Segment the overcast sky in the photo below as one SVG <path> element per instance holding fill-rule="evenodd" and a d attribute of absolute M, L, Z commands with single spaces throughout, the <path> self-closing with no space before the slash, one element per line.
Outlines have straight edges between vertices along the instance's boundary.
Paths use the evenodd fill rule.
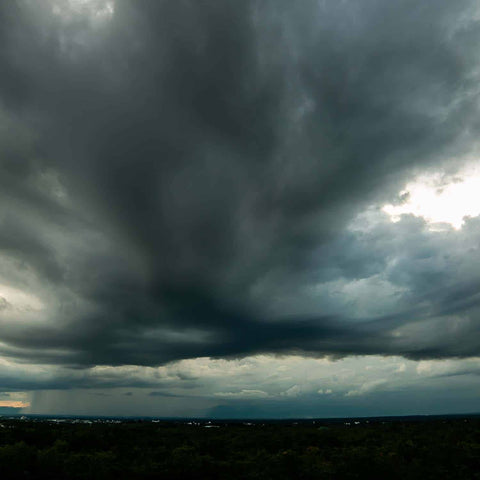
<path fill-rule="evenodd" d="M 480 130 L 480 6 L 475 0 L 241 0 L 14 0 L 0 2 L 0 410 L 36 413 L 243 417 L 331 416 L 471 412 L 480 410 L 480 161 L 478 146 Z"/>

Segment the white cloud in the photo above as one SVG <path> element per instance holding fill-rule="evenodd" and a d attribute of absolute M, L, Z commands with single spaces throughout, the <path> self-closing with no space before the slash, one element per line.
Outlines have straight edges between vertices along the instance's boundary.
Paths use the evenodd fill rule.
<path fill-rule="evenodd" d="M 377 389 L 378 387 L 387 383 L 387 379 L 376 379 L 363 383 L 360 387 L 356 389 L 350 390 L 344 395 L 348 397 L 364 395 L 372 391 Z"/>
<path fill-rule="evenodd" d="M 112 0 L 49 0 L 50 6 L 53 14 L 65 21 L 71 22 L 79 18 L 85 18 L 92 22 L 102 22 L 108 20 L 113 16 L 115 9 L 115 2 Z"/>
<path fill-rule="evenodd" d="M 280 394 L 281 396 L 292 397 L 297 397 L 301 394 L 302 390 L 300 386 L 299 385 L 295 385 L 289 388 L 285 391 Z"/>
<path fill-rule="evenodd" d="M 449 176 L 444 171 L 420 176 L 406 185 L 405 189 L 399 193 L 399 197 L 402 201 L 397 205 L 388 204 L 383 207 L 383 211 L 387 213 L 394 222 L 399 221 L 402 214 L 412 214 L 425 219 L 429 223 L 431 231 L 442 228 L 440 224 L 448 224 L 457 230 L 461 228 L 464 222 L 464 217 L 477 217 L 480 213 L 480 168 L 477 164 L 466 168 L 459 172 L 454 176 Z"/>
<path fill-rule="evenodd" d="M 329 395 L 333 393 L 332 389 L 319 389 L 317 393 L 320 395 Z"/>
<path fill-rule="evenodd" d="M 401 365 L 400 363 L 395 371 L 397 373 L 404 373 L 406 370 L 406 365 L 405 363 L 401 363 Z"/>
<path fill-rule="evenodd" d="M 454 376 L 470 374 L 480 375 L 480 358 L 468 358 L 470 359 L 458 360 L 454 359 L 434 360 L 426 360 L 418 362 L 415 370 L 418 375 L 424 377 Z"/>
<path fill-rule="evenodd" d="M 244 389 L 238 392 L 217 392 L 213 394 L 218 397 L 235 398 L 243 399 L 254 398 L 265 398 L 269 396 L 269 394 L 261 390 L 252 390 Z"/>

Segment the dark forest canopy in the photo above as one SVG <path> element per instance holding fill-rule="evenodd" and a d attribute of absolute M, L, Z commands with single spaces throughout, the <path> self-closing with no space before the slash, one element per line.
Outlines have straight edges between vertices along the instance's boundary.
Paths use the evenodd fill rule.
<path fill-rule="evenodd" d="M 36 479 L 70 478 L 75 479 L 226 479 L 382 479 L 476 479 L 480 468 L 480 420 L 467 418 L 414 421 L 380 419 L 360 422 L 324 423 L 320 422 L 278 423 L 222 422 L 218 428 L 205 428 L 206 423 L 195 426 L 172 422 L 155 423 L 136 421 L 124 423 L 63 424 L 47 422 L 0 420 L 0 464 L 3 478 Z"/>

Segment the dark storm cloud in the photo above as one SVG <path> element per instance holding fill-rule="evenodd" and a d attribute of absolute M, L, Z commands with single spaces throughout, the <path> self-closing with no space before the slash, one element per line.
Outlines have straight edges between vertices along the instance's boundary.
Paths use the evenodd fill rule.
<path fill-rule="evenodd" d="M 156 391 L 152 391 L 147 395 L 154 397 L 180 397 L 180 395 L 178 395 L 172 394 L 168 392 Z"/>
<path fill-rule="evenodd" d="M 475 1 L 420 3 L 412 1 L 313 2 L 195 1 L 163 2 L 115 2 L 114 16 L 98 25 L 84 15 L 69 17 L 53 13 L 52 2 L 3 2 L 0 7 L 1 202 L 0 237 L 2 281 L 46 299 L 44 311 L 17 323 L 12 309 L 0 327 L 1 353 L 28 361 L 74 365 L 119 364 L 157 365 L 175 359 L 203 356 L 239 356 L 261 352 L 287 353 L 302 352 L 313 355 L 399 354 L 416 358 L 475 355 L 480 345 L 477 288 L 480 278 L 472 267 L 480 258 L 472 240 L 479 230 L 474 221 L 453 239 L 449 232 L 433 238 L 422 222 L 407 218 L 395 225 L 386 222 L 367 233 L 346 231 L 348 222 L 371 204 L 393 200 L 413 168 L 422 169 L 469 152 L 479 130 L 477 105 L 479 24 L 474 19 Z M 365 314 L 359 318 L 324 292 L 316 300 L 304 293 L 319 283 L 360 281 L 376 275 L 402 290 L 395 308 Z M 470 243 L 473 250 L 466 253 L 461 242 Z"/>

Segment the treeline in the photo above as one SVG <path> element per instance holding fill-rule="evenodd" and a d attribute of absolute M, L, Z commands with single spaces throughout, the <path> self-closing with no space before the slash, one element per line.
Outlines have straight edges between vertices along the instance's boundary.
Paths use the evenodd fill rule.
<path fill-rule="evenodd" d="M 276 479 L 480 479 L 480 421 L 476 419 L 463 420 L 459 419 L 427 422 L 400 422 L 353 425 L 281 425 L 269 424 L 262 426 L 224 425 L 219 428 L 142 422 L 115 424 L 58 424 L 43 422 L 0 420 L 0 474 L 2 478 L 37 479 Z"/>

